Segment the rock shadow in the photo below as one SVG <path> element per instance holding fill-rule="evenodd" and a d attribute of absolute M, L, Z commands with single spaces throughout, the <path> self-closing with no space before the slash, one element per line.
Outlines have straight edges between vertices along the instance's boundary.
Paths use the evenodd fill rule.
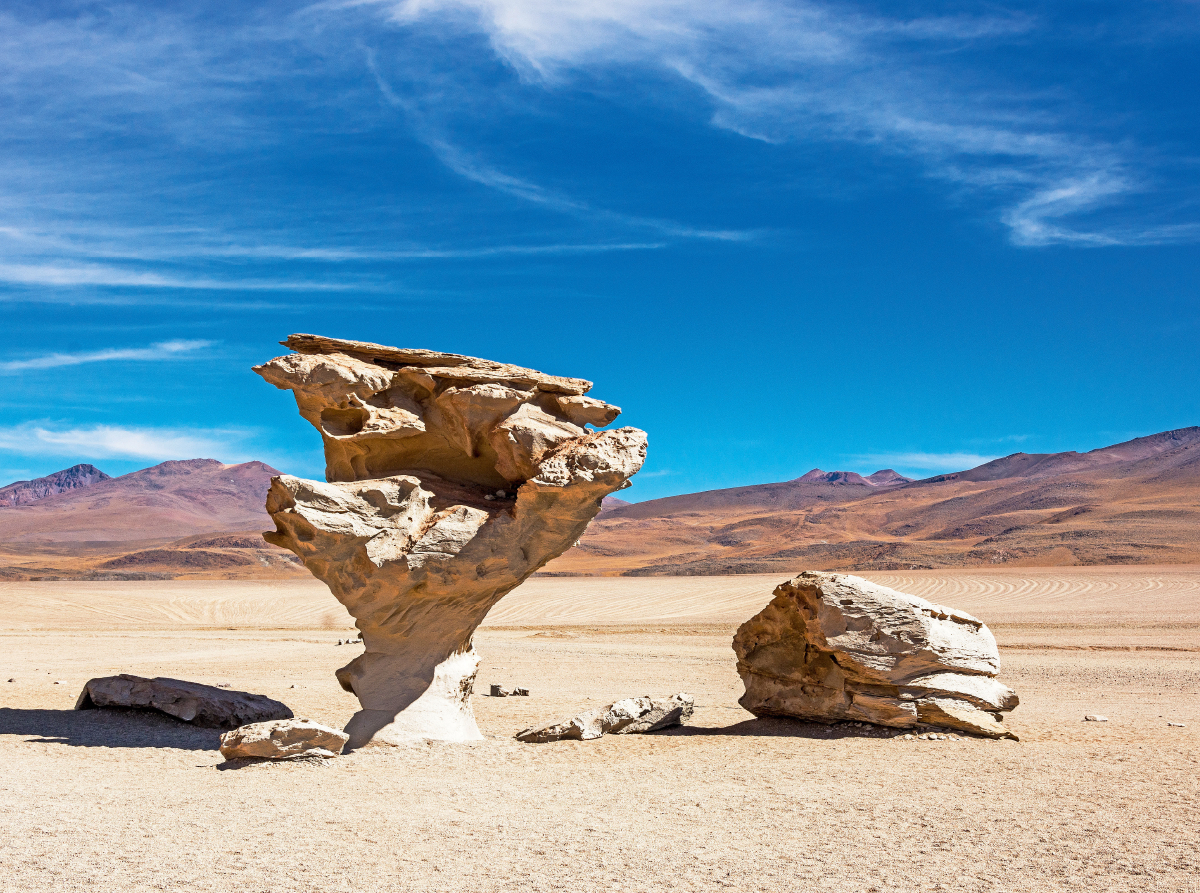
<path fill-rule="evenodd" d="M 856 738 L 888 739 L 911 730 L 898 730 L 872 726 L 861 728 L 846 724 L 831 725 L 781 717 L 749 718 L 730 726 L 712 727 L 685 725 L 678 726 L 651 733 L 657 736 L 721 736 L 806 738 L 816 740 L 832 740 Z"/>
<path fill-rule="evenodd" d="M 221 730 L 195 727 L 156 711 L 124 708 L 105 708 L 79 711 L 71 710 L 0 708 L 0 735 L 22 735 L 30 743 L 56 743 L 70 746 L 128 748 L 166 748 L 197 751 L 219 749 Z"/>

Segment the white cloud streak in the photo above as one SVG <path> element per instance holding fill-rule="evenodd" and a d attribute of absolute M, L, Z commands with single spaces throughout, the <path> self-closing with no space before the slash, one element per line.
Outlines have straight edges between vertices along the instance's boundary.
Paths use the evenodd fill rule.
<path fill-rule="evenodd" d="M 207 276 L 193 277 L 123 269 L 104 265 L 44 263 L 28 264 L 0 263 L 0 281 L 23 285 L 44 285 L 65 287 L 82 286 L 109 286 L 163 289 L 265 291 L 341 291 L 362 286 L 340 283 L 275 280 L 218 279 Z"/>
<path fill-rule="evenodd" d="M 145 459 L 159 461 L 228 455 L 243 435 L 234 430 L 204 429 L 166 429 L 101 425 L 78 427 L 56 427 L 29 423 L 0 430 L 0 451 L 18 454 L 44 456 L 49 455 L 71 457 L 82 461 L 105 459 Z"/>
<path fill-rule="evenodd" d="M 178 339 L 153 344 L 143 348 L 117 348 L 75 353 L 55 353 L 27 359 L 0 362 L 0 373 L 11 373 L 29 370 L 39 370 L 101 362 L 126 361 L 158 361 L 196 358 L 194 353 L 215 343 L 207 340 L 186 340 Z"/>
<path fill-rule="evenodd" d="M 712 125 L 772 144 L 817 139 L 860 143 L 920 160 L 931 176 L 968 189 L 995 193 L 1002 204 L 1001 218 L 1016 245 L 1072 244 L 1081 246 L 1184 241 L 1199 235 L 1194 226 L 1107 226 L 1088 218 L 1148 188 L 1144 175 L 1125 149 L 1073 130 L 1071 121 L 1050 113 L 1034 95 L 1005 95 L 1003 84 L 963 81 L 957 68 L 937 65 L 975 45 L 1036 31 L 1040 23 L 1028 16 L 958 16 L 911 19 L 886 19 L 827 3 L 768 0 L 610 0 L 378 0 L 392 20 L 404 26 L 431 20 L 446 28 L 475 27 L 487 35 L 495 52 L 529 81 L 556 90 L 577 73 L 653 67 L 700 88 L 712 101 Z M 557 202 L 524 181 L 464 162 L 460 156 L 435 146 L 445 164 L 463 175 L 535 202 Z"/>
<path fill-rule="evenodd" d="M 960 452 L 931 453 L 927 452 L 887 452 L 854 456 L 851 461 L 854 465 L 875 467 L 880 469 L 889 467 L 901 472 L 937 474 L 964 471 L 994 460 L 997 456 Z"/>

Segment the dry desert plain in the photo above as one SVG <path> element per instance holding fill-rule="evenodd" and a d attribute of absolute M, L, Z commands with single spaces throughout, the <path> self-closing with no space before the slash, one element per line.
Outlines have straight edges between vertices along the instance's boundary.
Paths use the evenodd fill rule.
<path fill-rule="evenodd" d="M 70 710 L 87 678 L 121 672 L 172 676 L 264 693 L 319 721 L 341 725 L 358 706 L 332 676 L 360 647 L 334 644 L 350 633 L 350 618 L 315 580 L 0 584 L 0 753 L 0 891 L 316 891 L 695 890 L 1200 891 L 1200 567 L 1139 566 L 866 573 L 870 579 L 972 612 L 992 626 L 1002 648 L 1003 675 L 1023 700 L 1007 721 L 1022 740 L 909 741 L 861 729 L 755 719 L 742 710 L 730 639 L 737 624 L 763 607 L 780 577 L 534 578 L 497 605 L 476 638 L 482 661 L 477 693 L 495 682 L 527 685 L 531 698 L 474 698 L 482 744 L 367 748 L 328 762 L 226 764 L 217 751 L 217 734 L 154 715 Z M 653 735 L 540 745 L 519 745 L 511 736 L 523 727 L 625 696 L 693 692 L 698 706 L 689 726 Z M 1081 722 L 1088 712 L 1107 715 L 1108 723 Z"/>

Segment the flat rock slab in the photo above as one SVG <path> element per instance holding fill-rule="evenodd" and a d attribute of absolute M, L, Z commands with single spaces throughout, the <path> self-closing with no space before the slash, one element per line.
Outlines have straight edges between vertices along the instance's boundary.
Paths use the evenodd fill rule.
<path fill-rule="evenodd" d="M 87 683 L 76 702 L 75 709 L 82 710 L 113 707 L 152 709 L 200 727 L 233 729 L 247 724 L 279 719 L 291 719 L 294 713 L 284 704 L 266 696 L 162 677 L 146 678 L 128 674 L 95 678 Z"/>
<path fill-rule="evenodd" d="M 283 760 L 304 757 L 332 758 L 340 754 L 350 737 L 345 732 L 324 726 L 305 718 L 294 718 L 248 724 L 221 735 L 220 753 L 228 760 L 243 759 L 260 759 Z"/>
<path fill-rule="evenodd" d="M 572 718 L 526 729 L 516 735 L 517 740 L 529 743 L 544 743 L 563 740 L 593 740 L 605 734 L 629 734 L 650 732 L 681 724 L 692 715 L 695 700 L 687 693 L 678 693 L 667 698 L 653 699 L 647 696 L 619 700 L 605 707 L 582 713 Z"/>

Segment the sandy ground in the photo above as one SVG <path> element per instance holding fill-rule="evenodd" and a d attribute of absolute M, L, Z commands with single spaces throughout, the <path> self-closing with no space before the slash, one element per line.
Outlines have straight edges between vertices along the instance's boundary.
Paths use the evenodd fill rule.
<path fill-rule="evenodd" d="M 157 716 L 70 710 L 87 678 L 118 672 L 174 676 L 264 693 L 321 722 L 343 724 L 357 705 L 332 676 L 358 649 L 333 644 L 350 630 L 348 616 L 314 583 L 24 583 L 0 585 L 0 890 L 241 891 L 741 890 L 1200 891 L 1200 568 L 1140 567 L 877 573 L 870 578 L 970 611 L 990 623 L 1001 644 L 1005 678 L 1023 698 L 1009 722 L 1022 741 L 905 741 L 838 727 L 755 720 L 736 704 L 741 688 L 729 643 L 734 627 L 765 604 L 778 577 L 607 579 L 539 578 L 502 601 L 476 638 L 483 661 L 477 692 L 494 682 L 528 685 L 531 698 L 474 699 L 485 742 L 468 746 L 371 747 L 326 763 L 229 765 L 216 752 L 217 735 Z M 519 728 L 626 695 L 693 692 L 698 706 L 692 725 L 672 732 L 537 746 L 511 740 Z M 1109 723 L 1082 723 L 1084 713 L 1103 713 Z"/>

